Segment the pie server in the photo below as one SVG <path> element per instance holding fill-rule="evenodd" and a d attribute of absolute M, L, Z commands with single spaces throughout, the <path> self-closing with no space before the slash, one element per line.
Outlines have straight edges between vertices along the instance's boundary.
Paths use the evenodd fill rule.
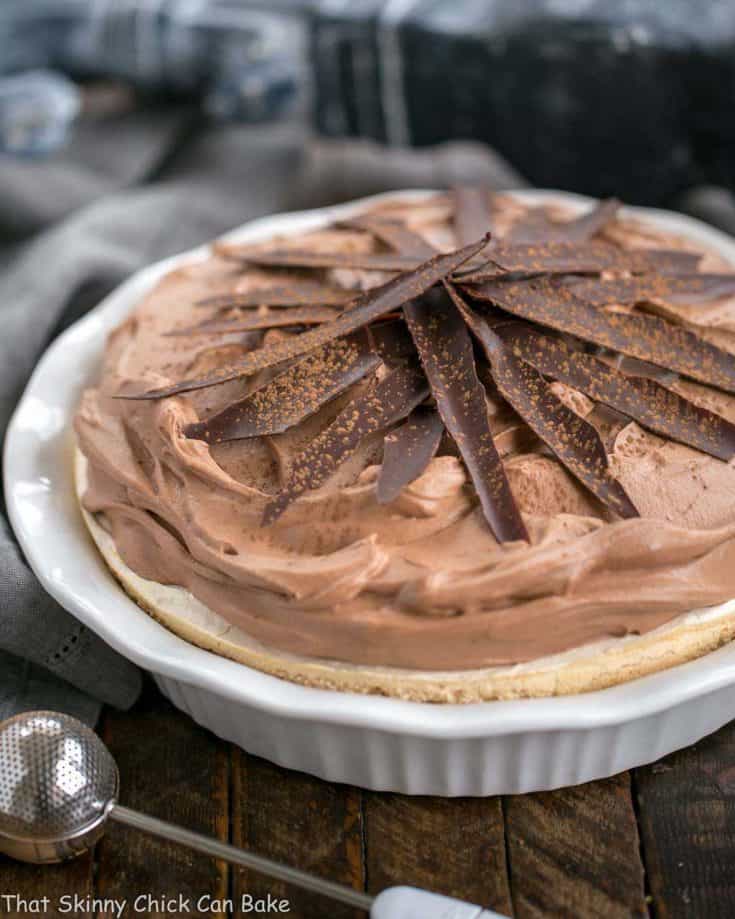
<path fill-rule="evenodd" d="M 219 841 L 118 805 L 119 773 L 113 757 L 97 735 L 83 723 L 68 715 L 46 711 L 26 712 L 0 723 L 0 851 L 18 860 L 41 864 L 63 861 L 86 851 L 102 836 L 108 818 L 197 851 L 295 885 L 369 913 L 371 919 L 502 919 L 498 914 L 458 900 L 406 886 L 388 888 L 375 897 L 282 864 Z"/>

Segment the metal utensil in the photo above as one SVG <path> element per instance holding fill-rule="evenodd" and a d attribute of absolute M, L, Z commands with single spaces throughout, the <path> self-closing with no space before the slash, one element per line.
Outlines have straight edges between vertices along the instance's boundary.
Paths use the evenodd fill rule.
<path fill-rule="evenodd" d="M 102 836 L 108 818 L 183 845 L 200 852 L 239 865 L 369 912 L 372 919 L 496 919 L 499 915 L 466 903 L 409 887 L 393 887 L 374 897 L 118 805 L 119 775 L 115 760 L 98 736 L 83 723 L 68 715 L 46 711 L 24 713 L 0 723 L 0 851 L 16 859 L 41 864 L 63 861 L 89 849 Z"/>

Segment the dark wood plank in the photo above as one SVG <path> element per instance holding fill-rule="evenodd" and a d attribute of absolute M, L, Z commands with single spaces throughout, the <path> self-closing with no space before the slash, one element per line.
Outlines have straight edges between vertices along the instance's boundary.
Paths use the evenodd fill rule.
<path fill-rule="evenodd" d="M 52 917 L 72 917 L 76 919 L 87 919 L 88 913 L 83 910 L 68 911 L 62 897 L 72 898 L 76 895 L 82 899 L 92 895 L 93 869 L 93 853 L 86 853 L 79 858 L 61 865 L 38 866 L 19 863 L 0 856 L 0 896 L 16 896 L 21 899 L 15 902 L 0 900 L 0 916 L 4 919 L 27 919 L 29 912 L 22 905 L 40 897 L 48 897 L 50 903 L 40 914 Z"/>
<path fill-rule="evenodd" d="M 390 886 L 408 884 L 474 902 L 509 916 L 511 907 L 507 876 L 502 813 L 500 799 L 406 797 L 395 794 L 365 793 L 365 810 L 368 890 L 375 894 Z"/>
<path fill-rule="evenodd" d="M 731 919 L 735 914 L 735 722 L 710 737 L 651 766 L 635 770 L 634 781 L 638 804 L 644 858 L 655 915 L 658 919 L 673 919 L 699 917 L 706 919 Z"/>
<path fill-rule="evenodd" d="M 506 831 L 513 906 L 516 919 L 553 916 L 622 918 L 646 916 L 647 909 L 637 827 L 631 792 L 629 775 L 625 773 L 607 780 L 558 791 L 505 798 Z"/>
<path fill-rule="evenodd" d="M 346 786 L 327 783 L 301 773 L 291 772 L 232 748 L 232 816 L 233 842 L 261 854 L 360 890 L 364 889 L 361 800 L 361 791 Z M 233 869 L 233 894 L 235 905 L 234 917 L 249 915 L 240 909 L 243 895 L 249 894 L 256 899 L 271 896 L 288 899 L 290 906 L 289 919 L 364 919 L 366 914 L 247 870 Z"/>
<path fill-rule="evenodd" d="M 185 715 L 177 711 L 153 688 L 148 688 L 139 704 L 129 713 L 107 713 L 101 734 L 118 762 L 121 778 L 120 802 L 127 806 L 200 832 L 228 840 L 229 747 L 210 733 L 198 727 Z M 97 896 L 126 898 L 131 905 L 137 895 L 151 893 L 172 898 L 190 898 L 188 911 L 173 904 L 162 910 L 149 910 L 151 915 L 171 917 L 199 915 L 195 907 L 198 898 L 206 894 L 221 902 L 228 895 L 228 869 L 224 864 L 179 846 L 111 822 L 107 834 L 98 845 Z"/>

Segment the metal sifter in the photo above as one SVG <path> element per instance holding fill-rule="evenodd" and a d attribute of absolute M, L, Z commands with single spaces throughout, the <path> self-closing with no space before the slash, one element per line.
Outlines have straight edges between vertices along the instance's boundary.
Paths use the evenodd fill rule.
<path fill-rule="evenodd" d="M 16 859 L 40 864 L 62 861 L 88 850 L 102 836 L 108 818 L 180 844 L 205 854 L 249 868 L 367 912 L 372 919 L 502 919 L 498 914 L 474 905 L 410 887 L 391 887 L 375 897 L 287 866 L 118 805 L 119 775 L 115 760 L 97 735 L 83 723 L 65 714 L 41 711 L 21 714 L 0 723 L 0 851 Z"/>

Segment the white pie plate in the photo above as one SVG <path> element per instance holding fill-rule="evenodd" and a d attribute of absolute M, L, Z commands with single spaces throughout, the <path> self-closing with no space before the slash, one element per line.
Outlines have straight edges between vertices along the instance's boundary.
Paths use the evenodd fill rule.
<path fill-rule="evenodd" d="M 694 742 L 735 717 L 735 642 L 687 664 L 605 690 L 567 697 L 457 705 L 426 704 L 308 688 L 275 678 L 191 645 L 158 624 L 129 599 L 110 574 L 86 531 L 76 502 L 72 480 L 73 437 L 70 426 L 83 388 L 94 381 L 107 335 L 161 276 L 182 262 L 207 257 L 206 246 L 156 264 L 137 273 L 55 341 L 38 364 L 8 429 L 4 454 L 5 492 L 10 518 L 25 555 L 44 587 L 67 609 L 124 655 L 150 672 L 173 703 L 220 736 L 274 762 L 334 781 L 413 794 L 485 795 L 549 789 L 600 778 L 653 760 Z M 335 207 L 259 219 L 228 235 L 230 240 L 250 242 L 283 232 L 298 233 L 356 213 L 387 195 Z M 684 234 L 718 250 L 735 264 L 735 241 L 691 218 L 660 211 L 628 209 L 671 232 Z M 532 203 L 561 198 L 582 209 L 590 199 L 555 192 L 522 191 L 518 197 Z M 416 200 L 431 192 L 400 192 L 402 198 Z"/>

